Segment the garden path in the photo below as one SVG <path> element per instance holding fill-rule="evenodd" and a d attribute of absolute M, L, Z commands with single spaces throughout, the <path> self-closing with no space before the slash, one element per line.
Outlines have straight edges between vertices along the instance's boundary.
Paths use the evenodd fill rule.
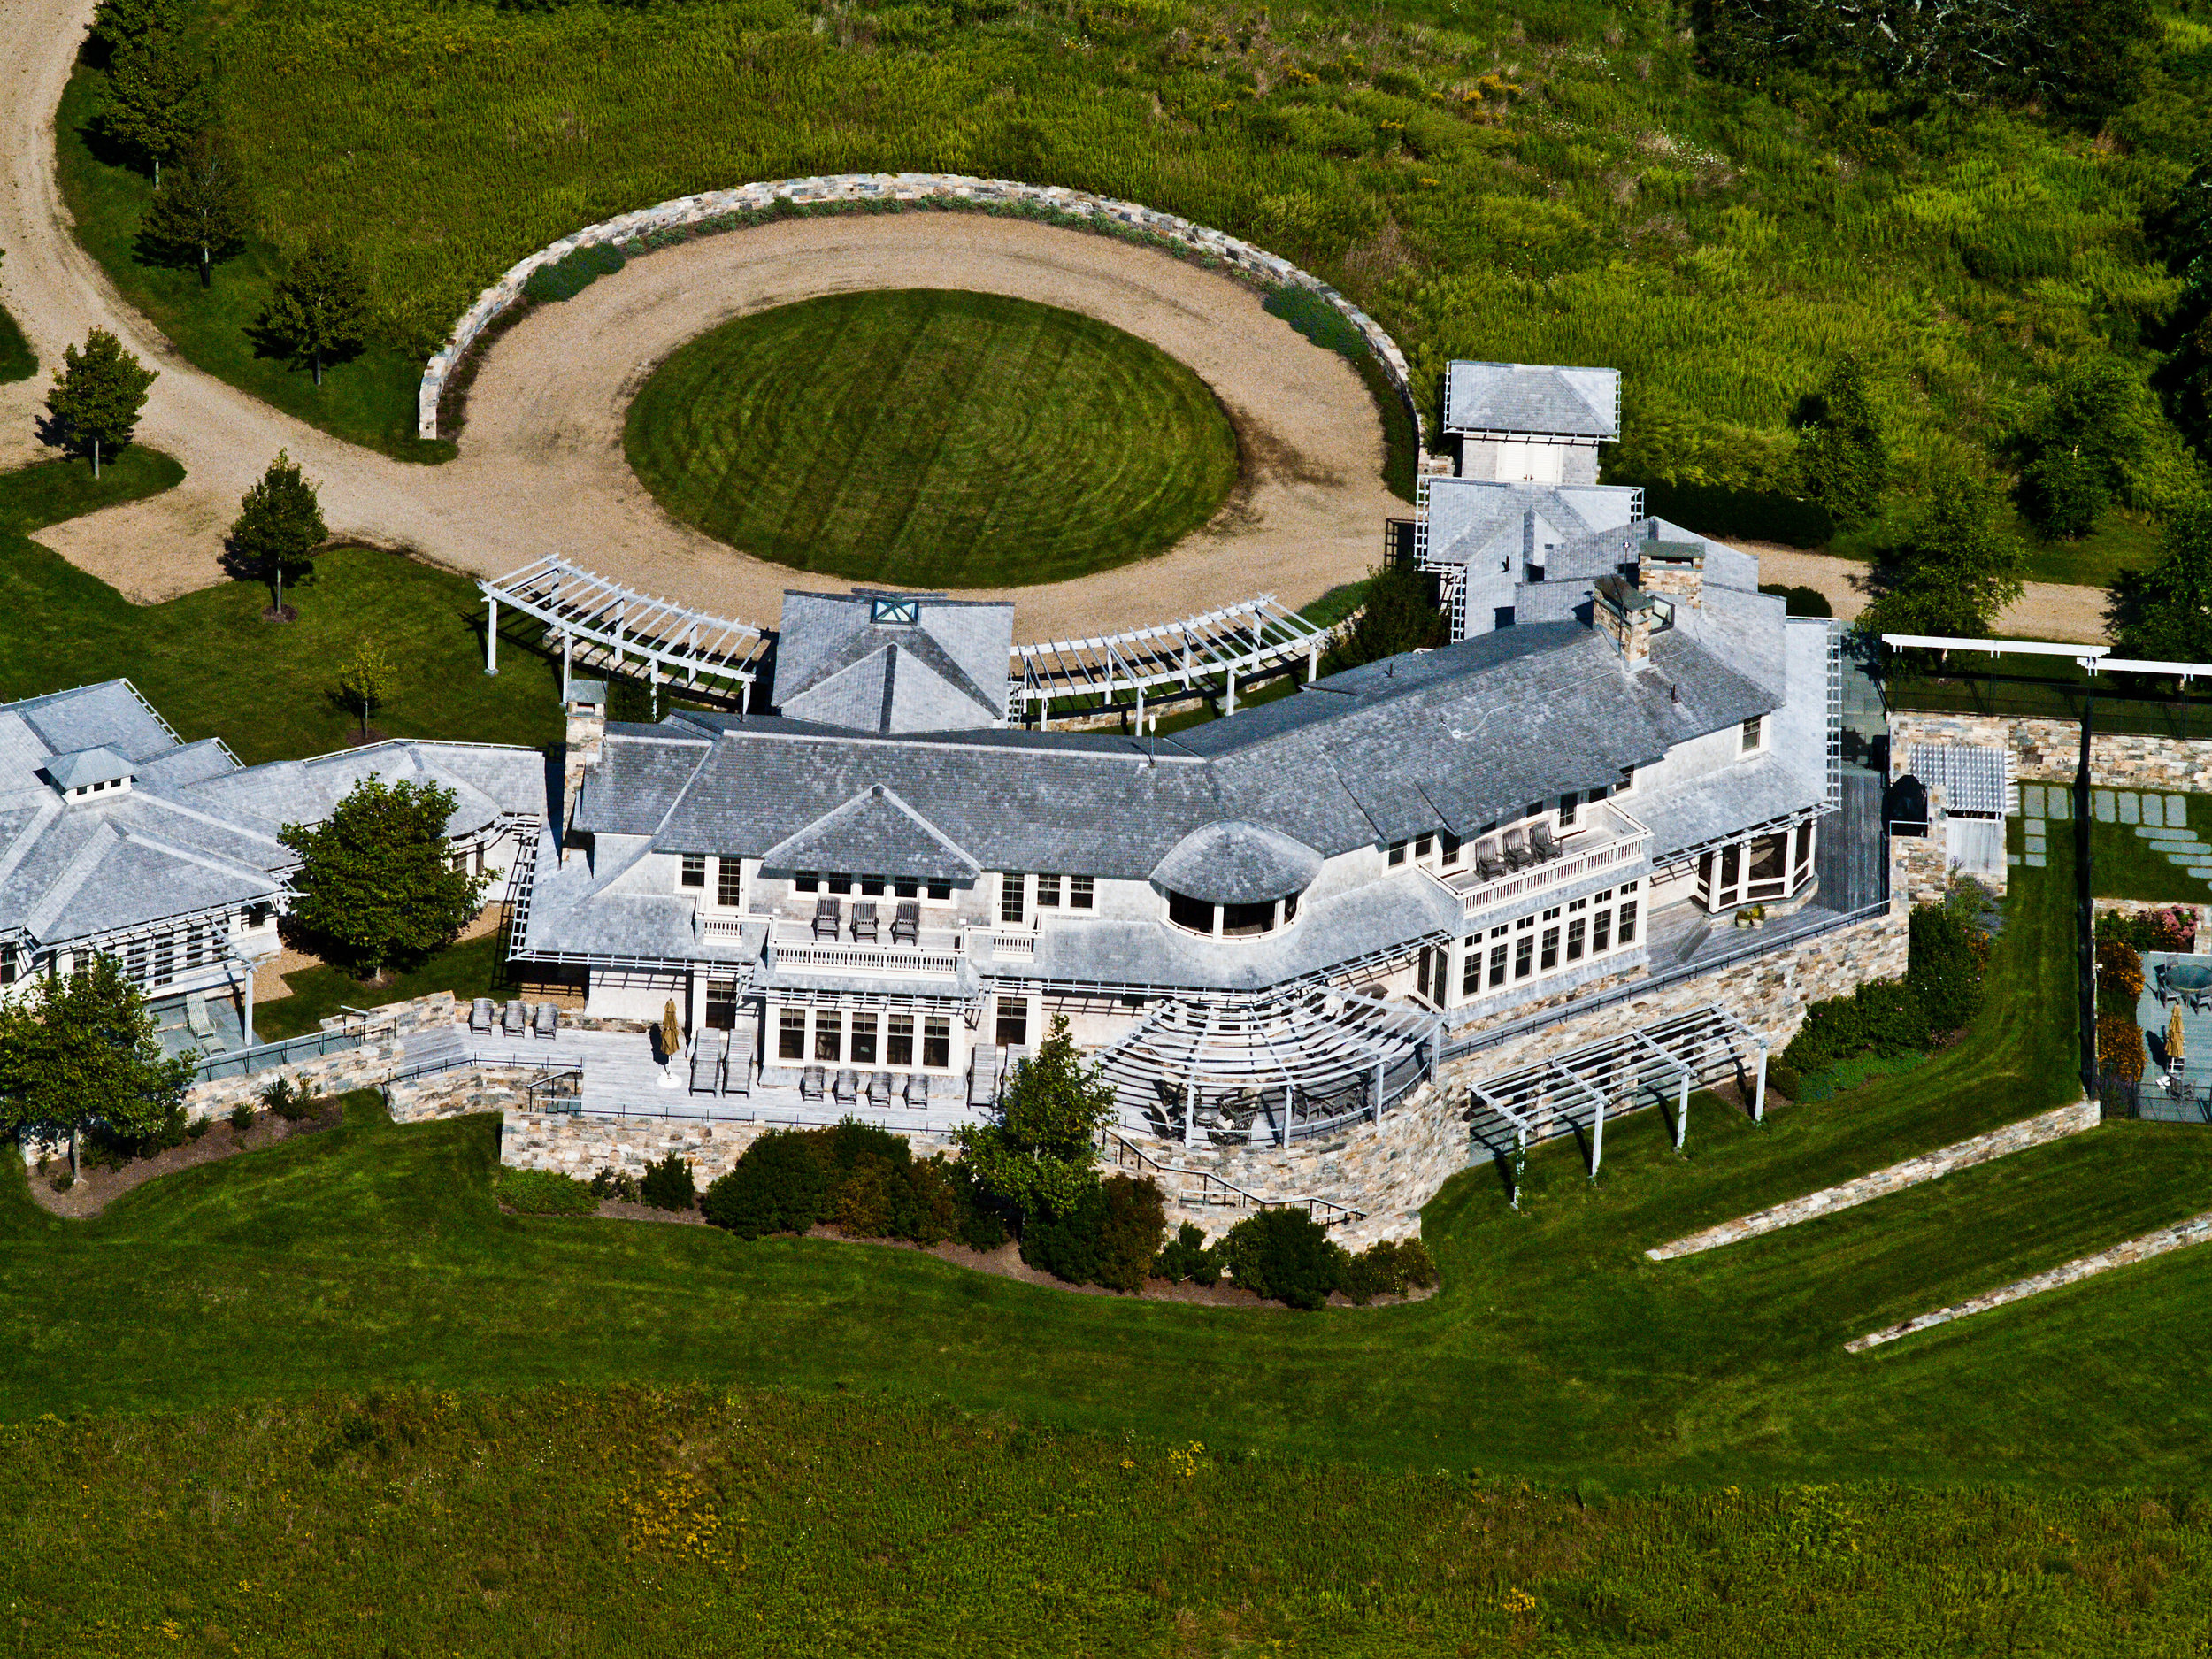
<path fill-rule="evenodd" d="M 57 184 L 53 117 L 93 0 L 14 0 L 0 11 L 0 291 L 45 366 L 101 325 L 160 371 L 139 431 L 142 442 L 179 457 L 189 474 L 176 490 L 42 531 L 41 541 L 137 601 L 147 603 L 220 581 L 219 544 L 242 493 L 282 447 L 317 480 L 333 534 L 408 550 L 441 565 L 491 575 L 557 552 L 642 589 L 752 619 L 773 619 L 783 588 L 848 586 L 750 558 L 675 524 L 632 477 L 620 448 L 622 412 L 656 361 L 681 341 L 740 313 L 826 293 L 876 287 L 959 287 L 1015 296 L 1084 311 L 1156 343 L 1207 379 L 1237 423 L 1246 449 L 1246 480 L 1211 523 L 1156 558 L 1049 588 L 977 591 L 1018 600 L 1018 638 L 1056 637 L 1163 620 L 1265 590 L 1296 606 L 1365 572 L 1379 556 L 1382 519 L 1406 511 L 1380 484 L 1382 437 L 1371 397 L 1348 365 L 1300 338 L 1240 284 L 1145 249 L 1027 223 L 936 214 L 800 221 L 709 239 L 657 253 L 524 320 L 485 355 L 458 459 L 435 468 L 397 462 L 318 432 L 191 366 L 124 300 L 73 238 Z M 46 372 L 0 390 L 0 465 L 33 457 L 29 434 L 49 381 Z"/>

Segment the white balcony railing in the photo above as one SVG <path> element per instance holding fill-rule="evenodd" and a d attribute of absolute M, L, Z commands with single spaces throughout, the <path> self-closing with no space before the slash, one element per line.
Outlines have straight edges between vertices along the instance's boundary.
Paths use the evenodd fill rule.
<path fill-rule="evenodd" d="M 1586 826 L 1577 833 L 1558 842 L 1556 853 L 1548 860 L 1486 879 L 1471 870 L 1443 875 L 1423 869 L 1459 899 L 1465 917 L 1471 917 L 1532 893 L 1555 887 L 1616 867 L 1639 862 L 1645 856 L 1651 836 L 1650 830 L 1611 802 L 1585 806 Z M 1476 855 L 1476 843 L 1469 842 L 1463 856 L 1471 864 Z"/>
<path fill-rule="evenodd" d="M 891 941 L 887 918 L 879 924 L 880 937 L 875 941 L 814 938 L 810 924 L 778 921 L 773 926 L 770 949 L 779 969 L 900 977 L 951 978 L 957 973 L 962 960 L 959 936 L 949 930 L 923 929 L 916 941 Z"/>

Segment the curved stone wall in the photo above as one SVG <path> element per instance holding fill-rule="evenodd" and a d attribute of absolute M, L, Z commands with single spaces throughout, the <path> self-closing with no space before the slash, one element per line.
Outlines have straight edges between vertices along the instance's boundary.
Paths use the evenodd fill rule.
<path fill-rule="evenodd" d="M 425 439 L 437 438 L 439 405 L 447 377 L 483 328 L 517 300 L 532 273 L 584 246 L 611 243 L 619 246 L 657 231 L 703 225 L 736 214 L 770 211 L 780 197 L 798 204 L 947 201 L 984 210 L 995 205 L 1024 205 L 1080 219 L 1122 226 L 1188 250 L 1268 284 L 1307 288 L 1333 306 L 1362 334 L 1412 416 L 1417 449 L 1425 450 L 1425 434 L 1403 354 L 1384 329 L 1333 288 L 1285 260 L 1224 233 L 1143 207 L 1075 190 L 960 175 L 903 173 L 826 176 L 763 182 L 678 198 L 593 224 L 523 258 L 485 290 L 458 320 L 448 342 L 426 366 L 419 391 L 419 433 Z"/>

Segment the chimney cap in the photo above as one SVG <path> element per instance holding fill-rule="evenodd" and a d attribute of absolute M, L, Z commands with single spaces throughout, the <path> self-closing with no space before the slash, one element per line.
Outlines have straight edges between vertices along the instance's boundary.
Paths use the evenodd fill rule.
<path fill-rule="evenodd" d="M 576 679 L 571 680 L 566 699 L 570 704 L 595 704 L 603 706 L 608 702 L 608 687 L 603 680 Z"/>
<path fill-rule="evenodd" d="M 1616 573 L 1599 576 L 1594 584 L 1597 594 L 1616 611 L 1624 613 L 1650 608 L 1654 601 L 1636 585 Z"/>

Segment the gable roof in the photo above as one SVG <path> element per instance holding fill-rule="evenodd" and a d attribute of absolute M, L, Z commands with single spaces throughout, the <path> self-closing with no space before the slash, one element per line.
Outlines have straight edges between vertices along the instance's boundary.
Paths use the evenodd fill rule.
<path fill-rule="evenodd" d="M 971 880 L 981 871 L 978 862 L 882 784 L 876 784 L 769 849 L 762 855 L 763 864 L 776 869 L 849 871 L 902 879 Z"/>
<path fill-rule="evenodd" d="M 1428 561 L 1489 567 L 1485 561 L 1498 560 L 1517 573 L 1529 556 L 1630 526 L 1639 491 L 1631 486 L 1571 486 L 1430 476 L 1421 480 L 1422 508 L 1427 526 L 1425 557 Z"/>
<path fill-rule="evenodd" d="M 798 718 L 882 732 L 941 729 L 1003 720 L 1013 615 L 1011 603 L 955 601 L 935 593 L 897 593 L 863 589 L 848 595 L 787 591 L 776 644 L 774 693 L 779 708 Z M 876 610 L 887 601 L 912 610 L 913 623 L 877 622 Z"/>
<path fill-rule="evenodd" d="M 1613 440 L 1619 433 L 1619 373 L 1616 370 L 1458 360 L 1447 365 L 1444 426 L 1449 431 Z"/>

